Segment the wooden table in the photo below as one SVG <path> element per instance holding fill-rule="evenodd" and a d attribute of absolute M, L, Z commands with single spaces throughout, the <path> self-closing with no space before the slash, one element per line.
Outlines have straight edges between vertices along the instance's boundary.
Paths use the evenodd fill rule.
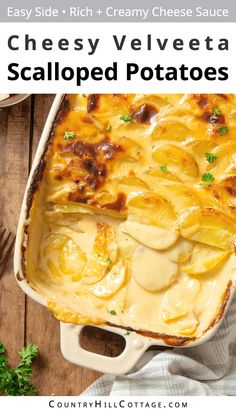
<path fill-rule="evenodd" d="M 39 395 L 78 395 L 101 375 L 97 372 L 73 365 L 66 361 L 60 353 L 59 338 L 59 323 L 48 310 L 25 296 L 16 283 L 13 273 L 12 259 L 0 282 L 0 340 L 7 346 L 10 363 L 15 364 L 18 360 L 17 353 L 22 346 L 32 342 L 39 346 L 40 354 L 34 364 L 32 381 L 39 390 Z M 54 97 L 53 95 L 34 95 L 19 104 L 9 108 L 0 109 L 0 223 L 4 223 L 9 229 L 15 232 L 17 225 L 22 198 L 36 148 L 51 105 Z M 102 354 L 113 356 L 119 355 L 123 347 L 123 341 L 121 337 L 107 333 L 95 333 L 91 328 L 82 338 L 84 347 Z"/>

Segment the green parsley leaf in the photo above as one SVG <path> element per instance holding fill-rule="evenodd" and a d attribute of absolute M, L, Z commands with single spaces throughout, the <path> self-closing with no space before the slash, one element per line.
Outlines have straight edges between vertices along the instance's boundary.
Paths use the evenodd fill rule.
<path fill-rule="evenodd" d="M 109 257 L 104 261 L 107 263 L 111 264 L 112 262 L 111 258 Z"/>
<path fill-rule="evenodd" d="M 217 116 L 221 115 L 221 110 L 218 106 L 214 108 L 214 114 Z"/>
<path fill-rule="evenodd" d="M 228 132 L 228 127 L 225 125 L 221 127 L 218 129 L 220 135 L 223 136 Z"/>
<path fill-rule="evenodd" d="M 130 115 L 123 115 L 120 117 L 120 121 L 121 120 L 125 122 L 131 122 L 132 120 L 132 116 Z"/>
<path fill-rule="evenodd" d="M 7 356 L 5 354 L 1 354 L 0 357 L 0 374 L 1 376 L 1 371 L 3 368 L 4 370 L 7 364 Z M 1 377 L 0 380 L 1 382 Z"/>
<path fill-rule="evenodd" d="M 65 131 L 64 134 L 64 140 L 67 141 L 74 137 L 75 137 L 76 133 L 77 132 L 71 131 Z"/>
<path fill-rule="evenodd" d="M 216 157 L 213 153 L 210 153 L 206 152 L 205 155 L 207 162 L 212 163 L 217 159 L 217 155 Z"/>
<path fill-rule="evenodd" d="M 125 331 L 127 332 L 123 335 L 126 336 L 130 335 L 130 331 Z"/>
<path fill-rule="evenodd" d="M 168 173 L 168 169 L 167 164 L 161 164 L 160 166 L 160 170 L 164 173 Z"/>
<path fill-rule="evenodd" d="M 108 311 L 111 315 L 115 315 L 113 316 L 117 315 L 116 311 L 113 309 L 109 311 L 108 309 Z"/>
<path fill-rule="evenodd" d="M 213 175 L 212 174 L 207 172 L 208 173 L 204 173 L 201 177 L 201 179 L 204 183 L 205 182 L 210 185 L 212 184 L 210 183 L 213 183 L 215 179 Z"/>
<path fill-rule="evenodd" d="M 14 396 L 19 395 L 19 396 L 36 395 L 38 392 L 36 388 L 29 382 L 32 372 L 32 362 L 38 353 L 38 348 L 34 345 L 30 344 L 27 346 L 22 348 L 19 353 L 20 359 L 20 363 L 16 367 L 12 368 L 9 367 L 7 361 L 8 361 L 7 356 L 5 353 L 6 350 L 4 345 L 0 342 L 0 394 L 10 395 Z"/>
<path fill-rule="evenodd" d="M 110 132 L 112 130 L 112 126 L 113 125 L 109 124 L 106 129 L 107 132 Z"/>
<path fill-rule="evenodd" d="M 37 346 L 33 344 L 29 344 L 27 347 L 23 347 L 18 353 L 21 359 L 21 363 L 27 365 L 27 366 L 31 365 L 33 359 L 37 356 L 38 352 L 39 351 Z"/>
<path fill-rule="evenodd" d="M 5 353 L 6 349 L 4 345 L 2 345 L 4 344 L 0 342 L 0 354 Z"/>

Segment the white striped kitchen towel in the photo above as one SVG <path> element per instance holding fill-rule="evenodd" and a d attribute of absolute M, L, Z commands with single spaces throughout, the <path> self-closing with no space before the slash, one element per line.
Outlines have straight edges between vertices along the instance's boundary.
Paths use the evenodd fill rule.
<path fill-rule="evenodd" d="M 226 317 L 220 328 L 214 337 L 208 342 L 197 347 L 182 349 L 167 350 L 159 352 L 155 351 L 146 352 L 142 358 L 135 367 L 129 374 L 120 376 L 104 375 L 89 387 L 82 395 L 104 396 L 108 395 L 117 396 L 169 396 L 236 395 L 236 295 L 230 306 Z"/>

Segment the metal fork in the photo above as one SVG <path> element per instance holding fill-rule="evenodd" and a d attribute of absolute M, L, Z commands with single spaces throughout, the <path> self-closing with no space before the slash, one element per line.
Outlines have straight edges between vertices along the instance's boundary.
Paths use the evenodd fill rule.
<path fill-rule="evenodd" d="M 2 276 L 4 272 L 11 254 L 15 241 L 15 235 L 7 230 L 1 223 L 0 226 L 0 277 Z"/>

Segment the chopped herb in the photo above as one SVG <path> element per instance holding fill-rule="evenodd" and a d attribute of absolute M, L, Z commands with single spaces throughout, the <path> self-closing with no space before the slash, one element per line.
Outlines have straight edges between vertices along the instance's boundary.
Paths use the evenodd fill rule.
<path fill-rule="evenodd" d="M 112 126 L 113 125 L 109 124 L 106 129 L 106 131 L 110 132 L 112 130 Z"/>
<path fill-rule="evenodd" d="M 207 172 L 208 173 L 204 173 L 201 177 L 201 180 L 206 183 L 208 184 L 208 186 L 212 184 L 210 183 L 213 183 L 215 179 L 213 175 L 212 174 Z"/>
<path fill-rule="evenodd" d="M 24 347 L 19 351 L 19 355 L 21 359 L 21 363 L 22 363 L 28 366 L 31 365 L 33 359 L 37 356 L 38 352 L 38 349 L 36 345 L 30 344 L 26 347 Z"/>
<path fill-rule="evenodd" d="M 213 153 L 210 153 L 206 152 L 205 155 L 207 162 L 212 163 L 217 159 L 217 155 L 216 157 Z"/>
<path fill-rule="evenodd" d="M 31 395 L 36 395 L 38 392 L 36 388 L 30 383 L 30 379 L 32 372 L 32 360 L 36 357 L 38 353 L 38 349 L 35 345 L 31 344 L 27 346 L 22 348 L 19 352 L 20 359 L 20 363 L 16 367 L 12 368 L 8 366 L 8 358 L 6 354 L 6 349 L 4 345 L 0 342 L 0 395 L 25 396 Z"/>
<path fill-rule="evenodd" d="M 121 120 L 125 122 L 131 122 L 132 120 L 132 116 L 130 115 L 123 115 L 120 117 L 120 121 Z"/>
<path fill-rule="evenodd" d="M 218 106 L 214 108 L 214 114 L 217 116 L 221 115 L 221 110 Z"/>
<path fill-rule="evenodd" d="M 168 169 L 167 164 L 161 164 L 160 166 L 160 170 L 164 173 L 168 173 Z"/>
<path fill-rule="evenodd" d="M 64 140 L 67 141 L 72 138 L 75 137 L 76 133 L 77 132 L 71 131 L 65 131 L 64 134 Z"/>
<path fill-rule="evenodd" d="M 118 314 L 116 312 L 113 308 L 112 310 L 108 310 L 108 311 L 110 314 L 115 316 L 116 315 Z"/>
<path fill-rule="evenodd" d="M 127 332 L 123 335 L 126 336 L 130 335 L 130 331 L 125 331 Z"/>
<path fill-rule="evenodd" d="M 228 132 L 228 127 L 225 125 L 221 127 L 218 129 L 220 135 L 223 136 Z"/>
<path fill-rule="evenodd" d="M 109 257 L 104 261 L 107 263 L 111 264 L 112 262 L 111 258 Z"/>
<path fill-rule="evenodd" d="M 87 94 L 82 94 L 82 98 L 83 96 L 85 99 L 86 95 Z"/>

